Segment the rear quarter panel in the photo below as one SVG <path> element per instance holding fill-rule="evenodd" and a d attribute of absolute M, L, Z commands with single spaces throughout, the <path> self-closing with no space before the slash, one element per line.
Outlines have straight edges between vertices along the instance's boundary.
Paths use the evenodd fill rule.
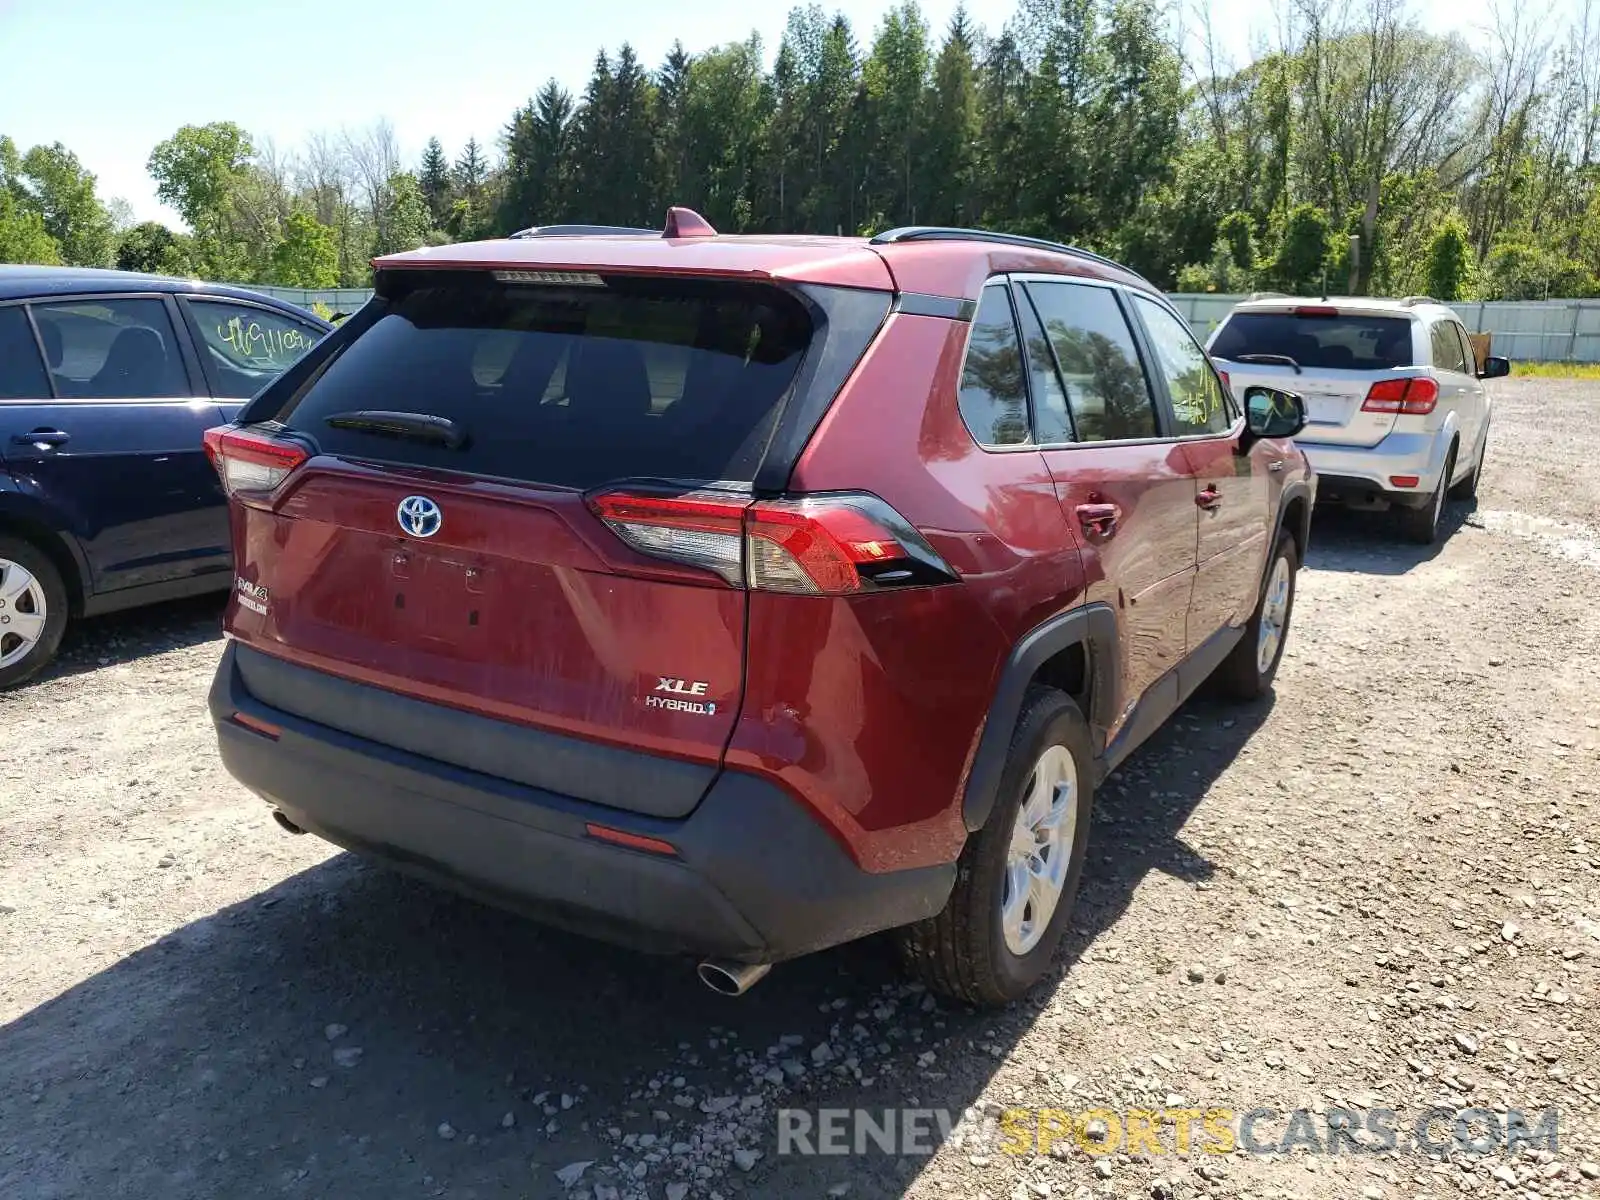
<path fill-rule="evenodd" d="M 1082 599 L 1082 565 L 1060 511 L 1051 477 L 1037 450 L 986 452 L 975 444 L 958 414 L 956 391 L 969 326 L 964 322 L 899 314 L 887 326 L 831 409 L 795 470 L 794 487 L 805 492 L 869 491 L 906 516 L 961 576 L 959 584 L 834 599 L 751 593 L 746 698 L 726 758 L 728 766 L 772 774 L 830 825 L 864 869 L 882 871 L 953 861 L 966 839 L 961 793 L 1006 658 L 1021 633 Z"/>

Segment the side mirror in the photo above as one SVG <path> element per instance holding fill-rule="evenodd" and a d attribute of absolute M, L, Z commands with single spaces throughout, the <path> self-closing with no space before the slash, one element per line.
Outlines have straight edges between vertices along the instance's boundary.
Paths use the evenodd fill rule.
<path fill-rule="evenodd" d="M 1302 431 L 1308 421 L 1303 399 L 1299 394 L 1263 386 L 1251 386 L 1246 389 L 1245 398 L 1247 425 L 1250 434 L 1257 438 L 1280 438 L 1293 437 Z"/>
<path fill-rule="evenodd" d="M 1511 371 L 1511 365 L 1508 358 L 1496 356 L 1485 356 L 1482 369 L 1477 375 L 1481 379 L 1491 379 L 1509 376 Z"/>

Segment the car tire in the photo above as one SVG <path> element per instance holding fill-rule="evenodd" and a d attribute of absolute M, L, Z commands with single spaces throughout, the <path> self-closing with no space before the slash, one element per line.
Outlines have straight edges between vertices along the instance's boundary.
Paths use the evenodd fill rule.
<path fill-rule="evenodd" d="M 1255 700 L 1271 690 L 1287 642 L 1293 611 L 1299 562 L 1296 544 L 1289 533 L 1281 533 L 1265 573 L 1257 605 L 1238 643 L 1218 667 L 1212 680 L 1226 698 L 1243 702 Z"/>
<path fill-rule="evenodd" d="M 1438 485 L 1421 506 L 1399 508 L 1396 513 L 1399 529 L 1404 539 L 1419 545 L 1432 545 L 1437 541 L 1445 502 L 1450 490 L 1450 483 L 1456 459 L 1457 448 L 1452 444 Z"/>
<path fill-rule="evenodd" d="M 35 675 L 54 658 L 67 624 L 68 596 L 62 576 L 50 558 L 32 542 L 0 534 L 0 691 L 17 685 Z"/>
<path fill-rule="evenodd" d="M 1486 426 L 1483 432 L 1476 460 L 1470 474 L 1450 489 L 1449 499 L 1461 501 L 1473 501 L 1477 499 L 1479 483 L 1486 453 L 1489 434 L 1489 428 Z"/>
<path fill-rule="evenodd" d="M 1055 688 L 1030 688 L 1012 738 L 996 804 L 984 826 L 970 837 L 957 864 L 957 880 L 945 909 L 936 916 L 900 930 L 900 953 L 911 972 L 940 994 L 979 1007 L 997 1007 L 1016 1001 L 1047 974 L 1071 916 L 1085 860 L 1093 795 L 1093 762 L 1088 725 L 1073 699 Z M 1031 834 L 1034 853 L 1024 854 Z M 1040 911 L 1053 900 L 1049 913 Z"/>

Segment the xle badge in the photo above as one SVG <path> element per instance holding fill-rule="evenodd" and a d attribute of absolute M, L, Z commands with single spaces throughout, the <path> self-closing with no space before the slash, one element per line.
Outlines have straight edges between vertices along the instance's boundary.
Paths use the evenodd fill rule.
<path fill-rule="evenodd" d="M 703 697 L 709 690 L 708 682 L 687 680 L 668 677 L 658 677 L 658 682 L 653 692 L 646 698 L 645 707 L 703 715 L 715 715 L 717 708 L 714 702 L 677 698 L 679 697 Z"/>
<path fill-rule="evenodd" d="M 236 589 L 240 605 L 263 616 L 267 614 L 270 601 L 270 591 L 264 587 L 248 581 L 241 577 L 236 577 Z"/>

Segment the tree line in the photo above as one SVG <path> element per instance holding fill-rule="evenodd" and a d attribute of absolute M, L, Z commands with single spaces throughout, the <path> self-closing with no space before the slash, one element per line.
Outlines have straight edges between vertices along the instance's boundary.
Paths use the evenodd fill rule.
<path fill-rule="evenodd" d="M 1122 260 L 1167 289 L 1241 293 L 1255 288 L 1501 299 L 1600 293 L 1600 26 L 1586 1 L 1564 29 L 1525 6 L 1510 6 L 1483 48 L 1423 28 L 1405 0 L 1284 0 L 1273 39 L 1242 67 L 1224 60 L 1208 27 L 1180 38 L 1158 0 L 1025 0 L 1001 30 L 984 31 L 959 9 L 946 29 L 933 32 L 914 0 L 891 7 L 865 44 L 846 18 L 814 4 L 793 9 L 770 64 L 759 36 L 693 54 L 678 45 L 652 70 L 627 46 L 599 52 L 581 95 L 550 79 L 507 119 L 494 147 L 471 140 L 451 154 L 435 138 L 408 164 L 389 124 L 315 135 L 286 152 L 229 122 L 183 127 L 153 149 L 147 164 L 160 196 L 189 228 L 129 222 L 125 205 L 100 201 L 93 176 L 63 144 L 21 149 L 0 135 L 0 261 L 62 262 L 296 286 L 364 286 L 375 254 L 565 222 L 658 226 L 668 204 L 689 204 L 725 232 L 871 233 L 898 224 L 976 225 L 1072 242 Z"/>

